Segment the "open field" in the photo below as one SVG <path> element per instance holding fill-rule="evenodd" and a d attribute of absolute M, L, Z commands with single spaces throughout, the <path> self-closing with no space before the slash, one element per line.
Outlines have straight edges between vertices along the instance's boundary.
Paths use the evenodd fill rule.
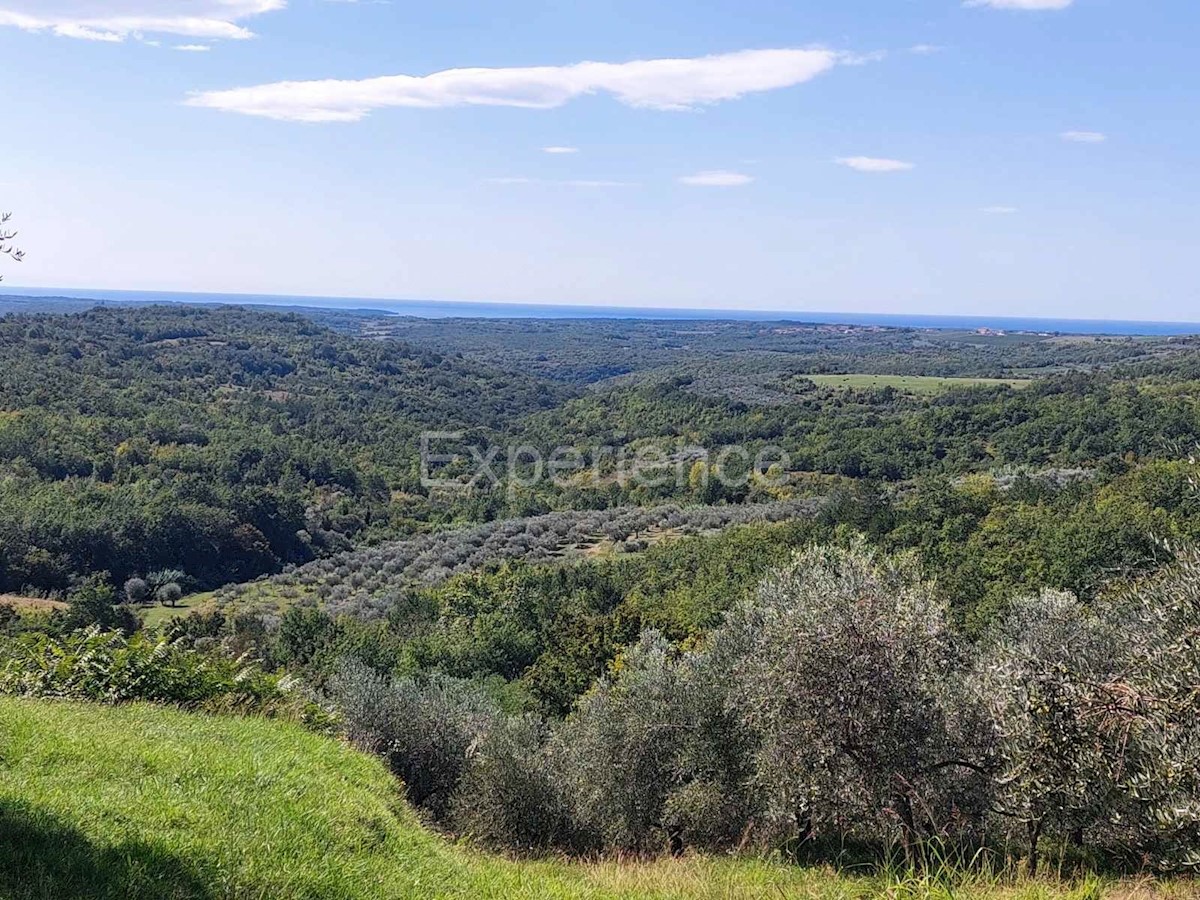
<path fill-rule="evenodd" d="M 925 376 L 857 374 L 838 374 L 834 375 L 807 375 L 803 377 L 823 386 L 843 388 L 866 389 L 892 387 L 897 390 L 919 394 L 931 394 L 958 387 L 987 386 L 1005 385 L 1020 389 L 1028 386 L 1031 382 L 1025 379 L 949 378 Z"/>
<path fill-rule="evenodd" d="M 10 606 L 20 612 L 51 612 L 66 609 L 67 604 L 63 602 L 38 598 L 4 594 L 0 594 L 0 605 Z"/>
<path fill-rule="evenodd" d="M 258 719 L 209 717 L 144 705 L 115 708 L 73 703 L 0 699 L 0 896 L 6 900 L 38 898 L 121 898 L 125 900 L 181 900 L 185 898 L 323 898 L 388 900 L 392 898 L 576 898 L 594 900 L 649 898 L 785 898 L 962 897 L 1059 899 L 1195 897 L 1192 882 L 1067 883 L 971 879 L 939 884 L 894 876 L 844 875 L 825 868 L 808 869 L 761 861 L 691 857 L 647 863 L 620 861 L 577 864 L 556 860 L 515 863 L 449 843 L 422 827 L 400 796 L 396 782 L 379 762 L 291 724 Z"/>
<path fill-rule="evenodd" d="M 140 613 L 143 624 L 149 627 L 156 627 L 165 623 L 176 617 L 185 617 L 191 612 L 199 610 L 210 602 L 213 595 L 212 590 L 186 596 L 174 607 L 169 607 L 158 604 L 144 608 Z"/>

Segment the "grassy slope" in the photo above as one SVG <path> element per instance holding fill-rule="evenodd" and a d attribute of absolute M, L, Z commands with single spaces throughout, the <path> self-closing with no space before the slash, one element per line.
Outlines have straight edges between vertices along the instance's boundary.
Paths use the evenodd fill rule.
<path fill-rule="evenodd" d="M 760 863 L 689 859 L 647 864 L 514 863 L 458 848 L 423 829 L 400 800 L 393 779 L 378 762 L 291 725 L 258 720 L 203 717 L 149 706 L 113 707 L 0 699 L 0 898 L 106 898 L 170 900 L 181 898 L 373 898 L 639 898 L 864 897 L 884 893 L 884 883 Z M 1040 885 L 1015 889 L 986 888 L 990 896 L 1030 895 L 1050 899 L 1068 890 Z"/>

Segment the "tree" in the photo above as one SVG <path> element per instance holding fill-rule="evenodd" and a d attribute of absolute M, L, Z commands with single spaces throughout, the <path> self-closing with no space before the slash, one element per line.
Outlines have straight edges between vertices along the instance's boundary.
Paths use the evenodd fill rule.
<path fill-rule="evenodd" d="M 977 821 L 987 799 L 987 777 L 977 753 L 963 749 L 973 724 L 944 607 L 908 558 L 888 558 L 860 543 L 848 549 L 820 548 L 802 552 L 791 566 L 765 579 L 757 598 L 736 610 L 714 640 L 734 661 L 734 706 L 760 742 L 756 760 L 757 778 L 773 828 L 780 836 L 854 838 L 878 845 L 898 838 L 907 849 L 926 839 L 946 836 L 951 824 Z"/>
<path fill-rule="evenodd" d="M 150 594 L 150 587 L 145 580 L 135 577 L 129 579 L 125 582 L 123 590 L 127 601 L 132 604 L 139 605 L 146 602 Z"/>
<path fill-rule="evenodd" d="M 648 631 L 620 659 L 613 677 L 602 681 L 583 698 L 555 735 L 552 753 L 563 793 L 582 832 L 607 849 L 646 851 L 665 845 L 677 853 L 685 844 L 727 846 L 742 832 L 749 818 L 739 789 L 750 773 L 741 771 L 742 733 L 726 713 L 723 686 L 701 653 L 678 654 L 658 632 Z"/>
<path fill-rule="evenodd" d="M 1040 840 L 1049 829 L 1057 828 L 1080 844 L 1086 828 L 1102 823 L 1113 786 L 1109 765 L 1114 750 L 1098 726 L 1107 717 L 1101 714 L 1117 653 L 1112 627 L 1085 609 L 1073 595 L 1045 590 L 1040 596 L 1013 601 L 1007 614 L 988 633 L 973 681 L 975 692 L 988 711 L 996 741 L 996 812 L 1024 826 L 1028 842 L 1030 872 L 1037 873 Z"/>
<path fill-rule="evenodd" d="M 11 219 L 11 213 L 0 213 L 0 256 L 7 256 L 15 262 L 21 262 L 24 258 L 24 252 L 15 246 L 13 242 L 17 236 L 17 232 L 10 230 L 7 226 Z M 0 281 L 4 276 L 0 275 Z"/>
<path fill-rule="evenodd" d="M 186 582 L 187 578 L 186 574 L 182 571 L 177 569 L 164 569 L 149 573 L 146 578 L 150 591 L 156 594 L 162 588 L 170 584 L 182 586 Z"/>
<path fill-rule="evenodd" d="M 139 629 L 138 619 L 127 606 L 117 605 L 116 593 L 108 581 L 108 572 L 103 572 L 88 577 L 74 590 L 69 599 L 69 607 L 63 620 L 64 630 L 69 631 L 96 626 L 103 631 L 120 631 L 131 634 Z"/>
<path fill-rule="evenodd" d="M 157 600 L 164 606 L 176 607 L 182 597 L 182 590 L 179 584 L 172 582 L 159 587 L 155 595 Z"/>

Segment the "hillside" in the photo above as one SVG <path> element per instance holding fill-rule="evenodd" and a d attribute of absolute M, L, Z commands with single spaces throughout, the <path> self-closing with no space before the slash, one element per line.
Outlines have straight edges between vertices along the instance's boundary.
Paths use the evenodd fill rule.
<path fill-rule="evenodd" d="M 0 896 L 6 900 L 33 898 L 110 898 L 160 900 L 194 898 L 373 898 L 644 898 L 854 897 L 928 894 L 928 886 L 750 862 L 711 861 L 700 857 L 643 864 L 570 865 L 550 862 L 514 863 L 455 847 L 421 828 L 381 763 L 295 726 L 262 720 L 207 717 L 147 706 L 109 707 L 1 699 L 0 704 Z M 1098 896 L 1094 882 L 1075 890 L 1051 883 L 1009 886 L 981 884 L 960 886 L 961 896 Z M 1148 884 L 1135 889 L 1115 885 L 1112 896 L 1152 895 Z"/>
<path fill-rule="evenodd" d="M 197 587 L 213 587 L 306 561 L 373 532 L 407 531 L 432 513 L 416 491 L 418 434 L 427 429 L 497 431 L 526 413 L 555 406 L 568 394 L 564 388 L 526 376 L 506 374 L 393 341 L 371 342 L 347 337 L 297 315 L 224 308 L 149 307 L 137 309 L 100 309 L 69 316 L 9 316 L 0 323 L 0 572 L 0 592 L 65 591 L 74 575 L 107 571 L 115 582 L 161 568 L 181 568 Z"/>

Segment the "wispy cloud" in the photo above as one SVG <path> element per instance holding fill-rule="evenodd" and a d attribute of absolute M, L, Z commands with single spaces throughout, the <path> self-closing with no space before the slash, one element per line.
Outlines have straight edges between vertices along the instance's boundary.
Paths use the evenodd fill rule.
<path fill-rule="evenodd" d="M 938 45 L 928 44 L 918 44 L 909 48 L 908 52 L 915 55 L 920 55 L 924 56 L 933 55 L 941 52 L 944 48 Z"/>
<path fill-rule="evenodd" d="M 163 34 L 202 39 L 248 39 L 255 36 L 243 23 L 246 19 L 286 8 L 287 0 L 92 0 L 0 0 L 0 26 L 14 27 L 31 32 L 47 32 L 63 37 L 106 42 L 121 42 L 130 38 L 143 39 L 143 35 Z"/>
<path fill-rule="evenodd" d="M 211 50 L 210 45 L 200 44 L 182 44 L 173 46 L 174 50 L 185 52 L 207 52 Z"/>
<path fill-rule="evenodd" d="M 1010 215 L 1019 212 L 1018 208 L 1010 206 L 988 206 L 982 208 L 981 212 L 991 215 Z"/>
<path fill-rule="evenodd" d="M 722 170 L 709 170 L 686 176 L 682 176 L 677 180 L 682 184 L 691 186 L 712 187 L 736 187 L 751 184 L 755 179 L 751 176 L 737 172 Z"/>
<path fill-rule="evenodd" d="M 999 9 L 1024 10 L 1059 10 L 1069 8 L 1075 0 L 967 0 L 964 5 L 970 7 L 977 7 L 984 6 Z"/>
<path fill-rule="evenodd" d="M 911 170 L 916 167 L 913 163 L 892 159 L 860 156 L 838 158 L 834 161 L 839 164 L 861 172 L 872 173 L 891 173 Z"/>
<path fill-rule="evenodd" d="M 1107 135 L 1101 132 L 1089 131 L 1065 131 L 1060 134 L 1061 139 L 1070 142 L 1095 144 L 1107 142 Z"/>
<path fill-rule="evenodd" d="M 357 80 L 292 81 L 197 93 L 186 100 L 189 105 L 281 120 L 303 122 L 348 122 L 362 119 L 374 110 L 391 107 L 432 108 L 467 106 L 496 106 L 542 109 L 556 108 L 585 95 L 608 94 L 627 106 L 659 110 L 685 110 L 731 100 L 753 93 L 782 89 L 807 82 L 850 59 L 844 54 L 826 48 L 751 50 L 697 58 L 644 60 L 622 63 L 583 62 L 575 65 L 513 68 L 468 68 L 447 70 L 424 76 L 397 75 Z"/>
<path fill-rule="evenodd" d="M 634 187 L 637 183 L 613 180 L 567 179 L 546 179 L 518 176 L 516 177 L 495 177 L 485 179 L 485 183 L 497 185 L 541 185 L 583 188 L 609 188 Z"/>
<path fill-rule="evenodd" d="M 565 146 L 548 146 L 543 148 L 544 153 L 555 155 L 574 154 L 578 153 L 579 149 L 575 147 Z"/>

